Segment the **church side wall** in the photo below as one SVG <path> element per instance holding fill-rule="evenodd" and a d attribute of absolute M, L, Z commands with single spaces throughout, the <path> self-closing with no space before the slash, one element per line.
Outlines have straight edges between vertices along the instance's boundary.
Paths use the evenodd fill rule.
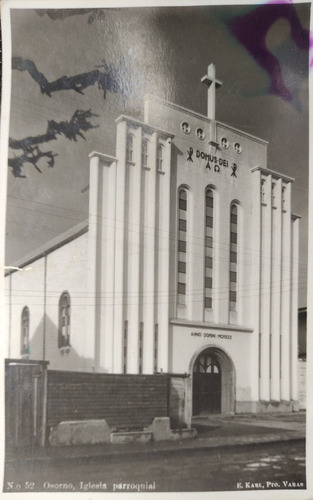
<path fill-rule="evenodd" d="M 7 355 L 11 358 L 17 358 L 22 357 L 37 360 L 48 360 L 50 369 L 71 370 L 92 370 L 93 362 L 93 354 L 89 347 L 89 340 L 91 333 L 86 331 L 85 311 L 88 306 L 88 298 L 86 293 L 87 271 L 87 235 L 83 235 L 45 256 L 31 263 L 21 270 L 13 273 L 6 278 L 9 287 L 11 282 L 10 300 L 8 306 L 10 321 L 6 322 L 9 330 L 9 347 Z M 61 294 L 66 291 L 70 296 L 70 345 L 59 348 L 58 343 L 59 321 L 59 302 Z M 21 323 L 22 310 L 26 305 L 29 309 L 29 354 L 21 354 L 21 344 L 22 340 Z"/>

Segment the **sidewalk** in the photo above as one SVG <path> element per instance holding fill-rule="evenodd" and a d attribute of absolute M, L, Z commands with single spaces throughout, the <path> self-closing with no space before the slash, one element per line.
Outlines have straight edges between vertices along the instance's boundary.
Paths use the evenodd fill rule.
<path fill-rule="evenodd" d="M 103 458 L 110 459 L 114 458 L 127 459 L 135 455 L 140 455 L 144 457 L 148 455 L 186 452 L 190 452 L 213 448 L 228 447 L 305 439 L 305 412 L 288 414 L 278 414 L 238 415 L 225 417 L 219 416 L 199 416 L 193 418 L 192 426 L 198 431 L 197 438 L 174 441 L 164 441 L 144 443 L 112 444 L 108 443 L 94 445 L 42 447 L 38 448 L 23 448 L 7 451 L 6 456 L 6 463 L 32 461 L 52 461 L 87 460 Z"/>

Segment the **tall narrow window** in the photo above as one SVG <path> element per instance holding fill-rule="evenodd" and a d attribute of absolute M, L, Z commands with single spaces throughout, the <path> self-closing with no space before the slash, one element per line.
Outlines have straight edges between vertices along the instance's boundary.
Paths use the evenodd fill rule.
<path fill-rule="evenodd" d="M 284 185 L 282 188 L 282 210 L 285 210 L 286 208 L 286 188 Z"/>
<path fill-rule="evenodd" d="M 59 305 L 59 327 L 58 346 L 59 348 L 63 347 L 70 346 L 70 313 L 71 315 L 70 306 L 70 296 L 68 292 L 63 292 L 60 298 Z"/>
<path fill-rule="evenodd" d="M 158 369 L 158 325 L 156 322 L 155 326 L 154 337 L 154 372 L 156 373 Z"/>
<path fill-rule="evenodd" d="M 147 168 L 148 164 L 148 140 L 146 139 L 144 139 L 142 143 L 141 158 L 142 167 L 143 167 Z"/>
<path fill-rule="evenodd" d="M 178 288 L 177 292 L 178 296 L 178 304 L 185 304 L 186 288 L 186 269 L 187 235 L 187 193 L 185 189 L 181 189 L 179 192 L 178 219 Z"/>
<path fill-rule="evenodd" d="M 272 183 L 272 206 L 275 207 L 276 205 L 276 183 Z"/>
<path fill-rule="evenodd" d="M 29 354 L 30 351 L 29 346 L 29 336 L 30 314 L 29 309 L 26 305 L 22 310 L 21 321 L 21 353 L 22 355 Z"/>
<path fill-rule="evenodd" d="M 230 289 L 229 302 L 231 311 L 236 311 L 237 307 L 237 271 L 238 249 L 238 207 L 234 203 L 231 207 L 230 230 Z"/>
<path fill-rule="evenodd" d="M 143 362 L 143 329 L 144 323 L 142 322 L 140 322 L 139 335 L 139 373 L 142 374 Z"/>
<path fill-rule="evenodd" d="M 127 134 L 126 149 L 126 161 L 132 162 L 133 160 L 133 135 L 129 133 Z"/>
<path fill-rule="evenodd" d="M 164 158 L 164 146 L 160 144 L 159 144 L 157 148 L 157 170 L 159 171 L 163 171 L 163 170 L 164 164 L 163 166 Z"/>
<path fill-rule="evenodd" d="M 127 372 L 127 360 L 128 342 L 128 323 L 127 319 L 124 323 L 124 327 L 123 344 L 123 373 L 126 374 Z"/>
<path fill-rule="evenodd" d="M 264 203 L 265 201 L 265 181 L 266 183 L 265 179 L 262 179 L 261 182 L 261 203 Z"/>
<path fill-rule="evenodd" d="M 212 190 L 207 190 L 206 195 L 206 206 L 205 229 L 205 281 L 204 286 L 205 292 L 204 296 L 205 308 L 210 310 L 212 307 L 213 283 L 213 213 L 214 205 L 213 194 Z"/>

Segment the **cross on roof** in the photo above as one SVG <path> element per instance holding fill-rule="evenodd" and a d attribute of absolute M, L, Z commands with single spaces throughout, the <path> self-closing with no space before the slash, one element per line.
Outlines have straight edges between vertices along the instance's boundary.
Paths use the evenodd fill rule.
<path fill-rule="evenodd" d="M 216 78 L 215 64 L 211 63 L 208 67 L 207 74 L 201 78 L 201 83 L 208 85 L 208 97 L 207 110 L 208 108 L 207 114 L 208 118 L 215 120 L 215 94 L 216 88 L 219 88 L 222 84 L 222 82 Z"/>

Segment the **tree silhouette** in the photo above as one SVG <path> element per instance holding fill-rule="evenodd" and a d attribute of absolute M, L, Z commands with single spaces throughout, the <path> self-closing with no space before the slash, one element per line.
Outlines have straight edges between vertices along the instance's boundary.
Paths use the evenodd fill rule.
<path fill-rule="evenodd" d="M 26 137 L 20 140 L 9 138 L 9 147 L 13 150 L 18 150 L 22 152 L 18 155 L 15 155 L 8 160 L 8 166 L 12 168 L 12 172 L 15 177 L 26 177 L 23 174 L 23 168 L 26 163 L 33 165 L 35 169 L 41 173 L 41 169 L 37 163 L 43 158 L 46 158 L 48 167 L 53 167 L 55 163 L 54 159 L 57 155 L 52 150 L 46 151 L 42 150 L 40 146 L 51 141 L 57 140 L 58 136 L 62 135 L 68 139 L 76 142 L 78 137 L 85 139 L 84 133 L 91 129 L 99 127 L 90 122 L 90 118 L 99 116 L 90 110 L 76 110 L 70 120 L 57 122 L 53 120 L 48 121 L 48 125 L 45 133 L 35 136 Z M 12 60 L 12 70 L 27 71 L 34 81 L 39 85 L 41 92 L 51 98 L 54 92 L 73 90 L 78 93 L 83 95 L 86 88 L 97 84 L 99 89 L 103 91 L 104 100 L 107 92 L 120 93 L 124 96 L 128 91 L 127 85 L 124 83 L 127 82 L 126 67 L 124 58 L 117 69 L 111 64 L 107 64 L 104 60 L 93 70 L 73 76 L 64 76 L 54 81 L 49 82 L 47 78 L 37 68 L 34 61 L 15 56 Z"/>

